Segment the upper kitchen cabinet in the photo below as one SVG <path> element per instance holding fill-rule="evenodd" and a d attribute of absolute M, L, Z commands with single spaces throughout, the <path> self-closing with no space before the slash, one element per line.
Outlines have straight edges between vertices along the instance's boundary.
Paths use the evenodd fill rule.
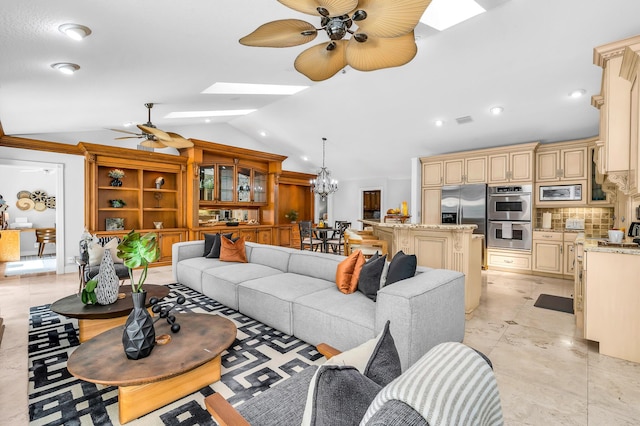
<path fill-rule="evenodd" d="M 489 171 L 488 180 L 488 184 L 520 183 L 533 182 L 534 178 L 533 174 L 534 168 L 534 151 L 539 143 L 532 143 L 508 147 L 512 149 L 496 150 L 496 153 L 488 156 L 488 167 Z M 520 148 L 520 151 L 515 151 L 514 148 Z"/>
<path fill-rule="evenodd" d="M 479 183 L 486 183 L 487 177 L 487 157 L 485 156 L 454 159 L 446 161 L 444 161 L 444 184 L 447 185 L 468 184 Z"/>
<path fill-rule="evenodd" d="M 597 172 L 616 185 L 625 195 L 634 195 L 638 194 L 639 168 L 639 132 L 640 120 L 639 107 L 640 97 L 638 77 L 640 70 L 640 36 L 636 36 L 594 48 L 594 63 L 603 68 L 601 89 L 601 93 L 592 97 L 592 105 L 600 110 L 600 139 L 596 145 Z"/>
<path fill-rule="evenodd" d="M 588 145 L 594 143 L 595 139 L 586 139 L 583 140 L 540 145 L 536 153 L 536 182 L 556 182 L 566 180 L 580 180 L 587 179 L 588 167 Z"/>
<path fill-rule="evenodd" d="M 422 187 L 431 186 L 442 186 L 444 181 L 443 180 L 443 161 L 429 161 L 427 162 L 423 162 L 422 167 Z"/>

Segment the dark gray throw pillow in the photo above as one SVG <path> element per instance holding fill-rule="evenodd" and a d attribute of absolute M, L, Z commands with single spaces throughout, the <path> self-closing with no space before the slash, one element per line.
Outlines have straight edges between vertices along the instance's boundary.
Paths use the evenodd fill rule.
<path fill-rule="evenodd" d="M 359 372 L 354 366 L 326 365 L 319 368 L 316 378 L 316 385 L 313 397 L 313 405 L 310 425 L 319 426 L 328 426 L 355 425 L 359 424 L 369 406 L 382 387 Z"/>
<path fill-rule="evenodd" d="M 399 251 L 394 256 L 389 266 L 385 286 L 414 276 L 416 271 L 417 263 L 417 259 L 415 255 L 406 255 L 403 251 Z"/>
<path fill-rule="evenodd" d="M 379 256 L 377 251 L 363 266 L 361 270 L 358 282 L 357 289 L 370 299 L 375 302 L 377 298 L 377 292 L 380 288 L 380 281 L 386 260 L 386 256 Z"/>
<path fill-rule="evenodd" d="M 211 249 L 215 240 L 216 236 L 217 235 L 219 236 L 219 234 L 210 234 L 205 233 L 204 236 L 204 246 L 203 257 L 207 257 L 211 251 Z"/>
<path fill-rule="evenodd" d="M 228 233 L 222 234 L 218 233 L 214 235 L 214 238 L 209 254 L 206 255 L 207 258 L 219 258 L 220 256 L 221 240 L 221 235 L 229 239 L 231 239 L 232 235 L 232 233 Z"/>
<path fill-rule="evenodd" d="M 401 375 L 401 364 L 395 343 L 390 331 L 390 320 L 386 321 L 382 334 L 375 347 L 363 372 L 365 376 L 372 380 L 379 385 L 383 387 Z"/>

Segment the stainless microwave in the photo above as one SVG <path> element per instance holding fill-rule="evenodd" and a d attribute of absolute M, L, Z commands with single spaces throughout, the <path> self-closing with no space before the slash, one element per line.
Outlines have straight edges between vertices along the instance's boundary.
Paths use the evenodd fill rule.
<path fill-rule="evenodd" d="M 539 201 L 578 201 L 582 200 L 582 190 L 583 192 L 582 184 L 569 184 L 565 185 L 555 185 L 539 186 Z"/>

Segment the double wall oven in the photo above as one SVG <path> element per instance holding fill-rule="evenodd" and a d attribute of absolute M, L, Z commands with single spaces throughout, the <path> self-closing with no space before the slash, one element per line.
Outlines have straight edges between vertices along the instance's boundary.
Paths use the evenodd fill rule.
<path fill-rule="evenodd" d="M 489 187 L 488 196 L 487 214 L 488 218 L 487 247 L 496 248 L 530 250 L 532 243 L 532 229 L 531 225 L 532 205 L 532 185 L 515 185 L 511 186 L 503 186 Z"/>

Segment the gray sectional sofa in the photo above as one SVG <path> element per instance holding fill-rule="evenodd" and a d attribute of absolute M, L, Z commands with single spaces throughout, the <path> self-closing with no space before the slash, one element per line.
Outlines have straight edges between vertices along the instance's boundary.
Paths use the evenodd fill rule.
<path fill-rule="evenodd" d="M 404 371 L 435 345 L 449 341 L 462 342 L 464 335 L 465 320 L 464 307 L 464 275 L 456 271 L 418 267 L 415 276 L 381 288 L 375 302 L 358 291 L 352 294 L 343 294 L 336 288 L 335 279 L 337 266 L 345 257 L 341 256 L 245 242 L 248 263 L 233 263 L 203 257 L 204 240 L 178 243 L 173 245 L 173 274 L 176 281 L 208 296 L 229 307 L 279 330 L 314 345 L 326 343 L 342 351 L 347 350 L 375 337 L 383 328 L 388 319 L 391 324 L 391 329 Z"/>

